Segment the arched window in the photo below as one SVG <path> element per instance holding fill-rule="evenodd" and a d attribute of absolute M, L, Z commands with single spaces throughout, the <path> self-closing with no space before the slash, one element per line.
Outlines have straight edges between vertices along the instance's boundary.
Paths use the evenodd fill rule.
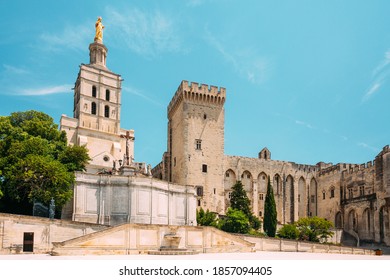
<path fill-rule="evenodd" d="M 91 107 L 91 114 L 96 115 L 96 103 L 94 102 L 92 102 Z"/>
<path fill-rule="evenodd" d="M 104 111 L 104 115 L 107 119 L 109 116 L 109 107 L 110 106 L 106 105 Z"/>
<path fill-rule="evenodd" d="M 92 97 L 96 97 L 97 95 L 97 90 L 96 86 L 92 86 Z"/>
<path fill-rule="evenodd" d="M 110 99 L 110 90 L 108 89 L 106 89 L 106 100 L 109 101 Z"/>

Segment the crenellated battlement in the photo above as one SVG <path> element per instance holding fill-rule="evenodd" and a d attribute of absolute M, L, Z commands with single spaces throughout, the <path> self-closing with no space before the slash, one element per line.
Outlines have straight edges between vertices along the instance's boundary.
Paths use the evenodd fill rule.
<path fill-rule="evenodd" d="M 188 83 L 190 82 L 183 80 L 179 87 L 179 91 L 180 89 L 183 91 L 192 92 L 201 94 L 220 95 L 224 97 L 226 97 L 226 89 L 222 87 L 219 88 L 215 86 L 211 86 L 204 84 L 199 84 L 195 82 Z"/>
<path fill-rule="evenodd" d="M 193 102 L 218 105 L 222 106 L 224 104 L 226 97 L 226 89 L 222 87 L 219 88 L 215 86 L 210 86 L 205 84 L 201 84 L 194 82 L 189 83 L 188 81 L 183 80 L 179 86 L 174 96 L 168 106 L 168 114 L 174 111 L 177 105 L 183 100 L 191 101 Z"/>
<path fill-rule="evenodd" d="M 336 165 L 333 165 L 324 169 L 320 170 L 319 175 L 319 176 L 330 175 L 336 173 L 337 173 L 350 174 L 365 170 L 365 169 L 369 169 L 374 166 L 374 161 L 369 161 L 369 162 L 361 164 L 354 164 L 340 163 Z"/>

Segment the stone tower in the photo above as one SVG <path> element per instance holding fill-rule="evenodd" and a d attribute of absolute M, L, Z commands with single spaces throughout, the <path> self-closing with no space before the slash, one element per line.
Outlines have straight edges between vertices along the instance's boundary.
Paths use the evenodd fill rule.
<path fill-rule="evenodd" d="M 109 70 L 106 66 L 107 48 L 102 41 L 95 38 L 95 41 L 89 45 L 90 57 L 90 63 L 81 65 L 75 85 L 74 90 L 74 101 L 73 118 L 63 115 L 60 122 L 61 130 L 66 131 L 69 144 L 80 145 L 86 145 L 89 151 L 89 155 L 91 159 L 87 171 L 92 172 L 97 172 L 103 169 L 109 169 L 116 165 L 119 167 L 119 161 L 123 160 L 124 154 L 126 150 L 126 137 L 128 140 L 128 148 L 130 157 L 134 157 L 134 130 L 127 131 L 120 128 L 121 98 L 121 76 Z"/>
<path fill-rule="evenodd" d="M 198 206 L 220 213 L 224 213 L 224 195 L 223 178 L 224 170 L 222 165 L 224 156 L 224 104 L 226 97 L 226 89 L 212 86 L 202 85 L 195 83 L 190 84 L 186 81 L 182 81 L 168 107 L 168 146 L 167 151 L 164 156 L 164 179 L 178 184 L 195 186 L 197 190 L 198 200 Z"/>

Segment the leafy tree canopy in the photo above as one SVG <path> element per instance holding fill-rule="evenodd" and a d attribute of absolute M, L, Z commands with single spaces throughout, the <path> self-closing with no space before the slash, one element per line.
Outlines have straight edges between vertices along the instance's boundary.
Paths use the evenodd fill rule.
<path fill-rule="evenodd" d="M 292 224 L 286 224 L 279 230 L 277 235 L 282 238 L 295 239 L 306 241 L 317 242 L 326 241 L 328 238 L 333 236 L 333 231 L 332 233 L 331 229 L 334 225 L 329 221 L 323 218 L 315 216 L 316 217 L 305 217 L 301 218 L 296 222 Z"/>
<path fill-rule="evenodd" d="M 223 219 L 220 226 L 223 231 L 234 233 L 240 233 L 245 234 L 249 232 L 250 230 L 249 220 L 248 218 L 243 211 L 237 209 L 229 208 L 226 214 L 226 218 Z"/>
<path fill-rule="evenodd" d="M 50 203 L 51 198 L 54 198 L 57 207 L 61 208 L 72 196 L 72 185 L 74 181 L 74 171 L 83 171 L 89 159 L 86 147 L 68 146 L 65 131 L 58 131 L 58 126 L 54 123 L 52 118 L 44 113 L 36 111 L 14 112 L 9 116 L 0 116 L 0 199 L 0 207 L 2 211 L 9 211 L 9 206 L 18 203 L 25 206 L 30 205 L 36 200 L 46 204 Z M 24 214 L 31 213 L 29 208 L 18 211 Z"/>
<path fill-rule="evenodd" d="M 299 231 L 296 227 L 295 224 L 286 224 L 281 227 L 277 233 L 277 236 L 281 238 L 289 239 L 293 239 L 295 240 L 299 238 Z"/>
<path fill-rule="evenodd" d="M 296 222 L 296 226 L 300 233 L 300 239 L 309 241 L 318 242 L 322 239 L 326 239 L 329 237 L 333 236 L 333 232 L 330 230 L 333 226 L 332 222 L 320 217 L 314 216 L 316 217 L 307 217 L 301 218 Z"/>
<path fill-rule="evenodd" d="M 232 191 L 230 200 L 230 204 L 231 208 L 242 211 L 249 218 L 252 214 L 250 206 L 250 201 L 244 189 L 241 181 L 237 181 L 235 185 L 232 187 Z"/>
<path fill-rule="evenodd" d="M 249 226 L 255 230 L 258 230 L 261 226 L 261 222 L 257 217 L 253 215 L 250 204 L 250 201 L 248 197 L 241 181 L 237 181 L 233 187 L 232 188 L 233 192 L 232 190 L 230 201 L 230 205 L 232 209 L 241 211 L 247 218 L 249 222 Z"/>
<path fill-rule="evenodd" d="M 196 214 L 197 220 L 197 224 L 200 226 L 212 226 L 217 227 L 218 219 L 217 214 L 212 212 L 210 212 L 207 208 L 206 213 L 203 209 L 203 208 L 198 209 Z"/>

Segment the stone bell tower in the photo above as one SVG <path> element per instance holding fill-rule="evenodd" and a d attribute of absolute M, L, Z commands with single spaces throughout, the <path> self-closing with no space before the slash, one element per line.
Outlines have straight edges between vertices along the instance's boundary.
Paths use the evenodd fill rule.
<path fill-rule="evenodd" d="M 108 51 L 107 47 L 103 44 L 103 27 L 100 16 L 95 24 L 96 30 L 94 42 L 89 45 L 90 64 L 81 64 L 74 88 L 74 97 L 73 118 L 63 115 L 60 122 L 61 130 L 66 131 L 69 144 L 78 145 L 86 145 L 91 160 L 87 168 L 88 172 L 95 172 L 112 169 L 114 166 L 119 167 L 119 161 L 123 160 L 127 148 L 130 157 L 134 158 L 134 131 L 121 129 L 120 125 L 121 115 L 121 87 L 122 79 L 120 75 L 109 70 L 106 65 L 106 60 Z"/>

